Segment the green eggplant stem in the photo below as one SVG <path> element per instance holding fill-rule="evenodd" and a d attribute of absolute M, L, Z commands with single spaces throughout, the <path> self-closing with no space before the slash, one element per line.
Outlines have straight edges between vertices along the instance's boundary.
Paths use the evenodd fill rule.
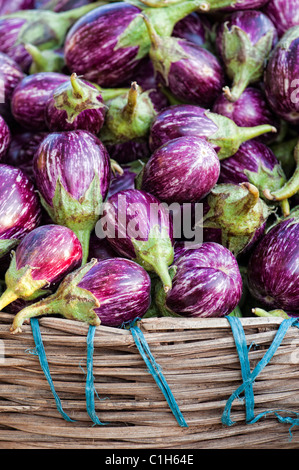
<path fill-rule="evenodd" d="M 3 292 L 3 293 L 0 298 L 0 311 L 2 311 L 6 306 L 10 304 L 14 301 L 18 299 L 18 295 L 12 290 L 8 288 Z"/>
<path fill-rule="evenodd" d="M 267 124 L 263 124 L 265 125 L 261 125 L 252 127 L 239 127 L 239 131 L 243 142 L 253 139 L 261 135 L 268 133 L 268 132 L 275 133 L 277 132 L 277 129 L 273 126 Z"/>
<path fill-rule="evenodd" d="M 294 154 L 294 158 L 296 167 L 292 176 L 285 184 L 283 187 L 275 191 L 271 192 L 267 189 L 264 190 L 264 196 L 268 199 L 274 201 L 281 201 L 290 198 L 296 194 L 299 190 L 299 141 L 295 147 Z"/>
<path fill-rule="evenodd" d="M 12 325 L 10 328 L 11 334 L 21 333 L 22 331 L 21 327 L 25 323 L 31 318 L 36 317 L 43 315 L 54 314 L 59 313 L 59 309 L 55 301 L 56 297 L 55 298 L 56 294 L 52 294 L 52 295 L 34 304 L 24 308 L 15 315 Z"/>
<path fill-rule="evenodd" d="M 100 1 L 98 1 L 93 3 L 85 5 L 63 12 L 56 13 L 60 16 L 58 17 L 68 20 L 73 23 L 75 21 L 83 16 L 89 12 L 100 6 L 105 5 L 110 2 Z"/>
<path fill-rule="evenodd" d="M 151 43 L 151 47 L 155 50 L 157 50 L 159 47 L 160 41 L 161 43 L 160 38 L 148 17 L 145 13 L 141 12 L 140 15 L 143 19 L 145 23 L 147 30 Z"/>
<path fill-rule="evenodd" d="M 82 248 L 82 261 L 81 266 L 85 265 L 87 263 L 89 254 L 89 250 L 90 238 L 91 233 L 89 229 L 87 228 L 88 229 L 81 230 L 77 230 L 75 233 L 81 244 Z"/>
<path fill-rule="evenodd" d="M 288 314 L 283 310 L 278 309 L 270 311 L 269 312 L 263 309 L 259 308 L 253 308 L 252 311 L 253 314 L 260 317 L 278 317 L 286 319 L 290 318 Z"/>
<path fill-rule="evenodd" d="M 133 81 L 131 85 L 130 89 L 128 93 L 127 102 L 123 110 L 124 116 L 130 121 L 132 118 L 136 109 L 138 101 L 138 95 L 139 93 L 138 89 L 138 85 L 136 81 Z"/>
<path fill-rule="evenodd" d="M 81 87 L 76 73 L 72 73 L 70 77 L 70 80 L 72 88 L 75 98 L 84 98 L 84 91 L 82 87 Z"/>

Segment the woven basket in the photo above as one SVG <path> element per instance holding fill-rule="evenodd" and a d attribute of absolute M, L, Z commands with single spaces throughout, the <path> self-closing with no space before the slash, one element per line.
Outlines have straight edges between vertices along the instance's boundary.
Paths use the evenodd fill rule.
<path fill-rule="evenodd" d="M 97 326 L 94 337 L 93 373 L 95 390 L 95 408 L 97 416 L 104 425 L 94 425 L 87 412 L 85 390 L 88 325 L 55 317 L 39 318 L 40 330 L 53 383 L 64 410 L 74 422 L 67 422 L 58 411 L 54 397 L 36 354 L 31 325 L 25 325 L 21 334 L 13 335 L 8 331 L 13 316 L 0 312 L 0 335 L 2 350 L 0 358 L 0 448 L 9 448 L 144 449 L 206 449 L 271 448 L 290 449 L 299 447 L 299 427 L 294 426 L 290 432 L 290 424 L 279 421 L 274 413 L 269 413 L 253 424 L 246 424 L 244 398 L 234 399 L 230 415 L 235 424 L 227 426 L 222 423 L 223 412 L 229 398 L 242 382 L 240 361 L 228 319 L 205 319 L 157 318 L 141 320 L 138 324 L 164 376 L 189 427 L 179 426 L 160 389 L 148 369 L 137 348 L 130 330 Z M 288 330 L 271 360 L 258 376 L 253 385 L 255 414 L 268 410 L 299 411 L 299 329 L 292 326 Z M 275 337 L 282 320 L 269 318 L 243 318 L 241 321 L 246 338 L 251 369 L 262 359 Z"/>

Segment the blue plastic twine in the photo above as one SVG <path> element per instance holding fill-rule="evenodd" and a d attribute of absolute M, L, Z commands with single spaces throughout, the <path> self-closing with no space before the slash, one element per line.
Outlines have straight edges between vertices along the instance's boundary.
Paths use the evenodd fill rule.
<path fill-rule="evenodd" d="M 93 371 L 93 365 L 94 343 L 94 338 L 96 327 L 91 325 L 89 327 L 87 338 L 87 373 L 85 390 L 86 402 L 86 406 L 87 412 L 89 416 L 96 425 L 104 425 L 108 423 L 102 423 L 99 419 L 95 411 L 95 402 L 94 398 L 95 394 L 94 380 Z"/>
<path fill-rule="evenodd" d="M 152 375 L 158 386 L 162 392 L 170 408 L 178 423 L 182 427 L 188 427 L 188 426 L 170 389 L 165 378 L 162 373 L 160 366 L 156 363 L 155 359 L 152 354 L 144 336 L 141 330 L 134 323 L 129 327 L 138 350 L 144 361 L 149 371 Z"/>
<path fill-rule="evenodd" d="M 48 382 L 53 395 L 55 400 L 57 409 L 62 416 L 65 420 L 71 422 L 76 422 L 70 418 L 63 410 L 61 402 L 56 392 L 49 369 L 48 363 L 41 335 L 38 319 L 33 317 L 30 321 L 34 340 L 35 344 L 35 350 L 39 358 L 39 361 L 45 376 Z"/>
<path fill-rule="evenodd" d="M 222 423 L 229 426 L 235 424 L 230 417 L 231 409 L 233 401 L 245 391 L 246 409 L 246 423 L 251 424 L 256 423 L 260 418 L 270 413 L 274 413 L 278 420 L 283 423 L 287 423 L 292 425 L 290 429 L 294 426 L 299 425 L 299 413 L 285 410 L 269 410 L 261 413 L 255 417 L 254 414 L 254 398 L 252 386 L 256 378 L 264 368 L 270 361 L 284 338 L 286 333 L 291 326 L 295 326 L 299 327 L 299 322 L 297 318 L 292 318 L 283 320 L 279 327 L 274 339 L 268 350 L 251 373 L 250 369 L 248 353 L 245 336 L 242 324 L 239 318 L 235 317 L 226 317 L 230 323 L 238 352 L 241 368 L 243 383 L 235 390 L 227 401 L 222 417 Z M 296 419 L 290 416 L 282 417 L 279 413 L 282 412 L 289 412 L 298 416 Z"/>

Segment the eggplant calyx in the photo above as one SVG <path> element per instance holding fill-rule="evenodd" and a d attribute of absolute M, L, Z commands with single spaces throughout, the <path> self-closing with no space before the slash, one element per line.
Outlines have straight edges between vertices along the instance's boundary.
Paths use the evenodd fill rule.
<path fill-rule="evenodd" d="M 14 334 L 21 332 L 23 323 L 34 317 L 38 317 L 44 315 L 55 314 L 59 314 L 66 318 L 79 321 L 86 322 L 91 325 L 97 326 L 100 324 L 100 320 L 94 310 L 100 306 L 99 300 L 90 292 L 86 289 L 77 286 L 85 274 L 97 263 L 97 259 L 92 259 L 89 263 L 66 276 L 59 286 L 56 292 L 50 296 L 19 311 L 15 316 L 10 331 Z"/>
<path fill-rule="evenodd" d="M 107 108 L 107 106 L 99 100 L 100 96 L 99 91 L 91 85 L 89 85 L 83 81 L 74 73 L 70 77 L 70 82 L 63 84 L 54 91 L 53 98 L 55 102 L 55 106 L 57 109 L 66 111 L 67 115 L 66 121 L 69 123 L 73 123 L 76 117 L 82 112 L 88 109 L 94 109 Z"/>
<path fill-rule="evenodd" d="M 252 311 L 253 314 L 260 317 L 277 317 L 287 319 L 291 318 L 290 317 L 284 310 L 276 309 L 271 311 L 267 311 L 263 309 L 259 308 L 253 308 Z"/>
<path fill-rule="evenodd" d="M 156 273 L 162 281 L 165 292 L 167 292 L 172 288 L 172 283 L 169 271 L 169 267 L 173 261 L 174 255 L 174 251 L 172 243 L 169 237 L 167 228 L 161 228 L 157 225 L 152 228 L 146 241 L 142 241 L 132 238 L 132 242 L 134 246 L 136 258 L 133 260 L 141 265 L 145 270 Z"/>
<path fill-rule="evenodd" d="M 279 189 L 272 192 L 270 188 L 266 188 L 263 192 L 264 196 L 268 199 L 274 201 L 281 201 L 289 198 L 293 196 L 299 192 L 299 140 L 294 150 L 294 158 L 296 166 L 293 174 L 289 180 Z"/>

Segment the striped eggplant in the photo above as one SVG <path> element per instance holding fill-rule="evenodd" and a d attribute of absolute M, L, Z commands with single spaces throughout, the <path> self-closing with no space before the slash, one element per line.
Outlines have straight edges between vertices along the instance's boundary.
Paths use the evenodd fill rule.
<path fill-rule="evenodd" d="M 80 243 L 76 236 L 69 228 L 57 225 L 50 224 L 37 227 L 25 236 L 17 247 L 12 257 L 11 262 L 5 276 L 6 289 L 0 297 L 0 310 L 17 299 L 32 300 L 45 294 L 45 288 L 53 287 L 57 283 L 70 272 L 79 267 L 82 260 L 82 248 Z"/>
<path fill-rule="evenodd" d="M 96 2 L 72 10 L 58 13 L 48 10 L 43 11 L 38 9 L 26 10 L 20 10 L 0 17 L 0 35 L 3 39 L 0 45 L 0 51 L 6 53 L 18 63 L 24 72 L 27 72 L 31 64 L 32 60 L 31 56 L 24 46 L 26 44 L 32 44 L 37 46 L 42 50 L 62 47 L 67 33 L 70 27 L 80 18 L 88 12 L 102 4 L 102 2 Z"/>
<path fill-rule="evenodd" d="M 227 75 L 232 81 L 231 87 L 225 86 L 224 91 L 228 100 L 233 102 L 238 100 L 248 85 L 260 81 L 263 75 L 265 62 L 276 43 L 278 37 L 275 27 L 270 19 L 260 11 L 253 10 L 247 11 L 238 11 L 233 13 L 221 23 L 217 30 L 216 46 L 224 64 Z"/>
<path fill-rule="evenodd" d="M 124 167 L 123 169 L 123 173 L 121 174 L 117 173 L 112 175 L 109 189 L 108 194 L 108 198 L 114 194 L 119 192 L 122 190 L 131 189 L 135 189 L 135 185 L 136 173 L 133 171 L 128 167 Z"/>
<path fill-rule="evenodd" d="M 39 225 L 41 214 L 41 206 L 33 184 L 21 170 L 5 164 L 0 164 L 0 257 L 4 256 L 12 248 L 28 233 Z"/>
<path fill-rule="evenodd" d="M 211 43 L 210 39 L 211 27 L 210 21 L 208 20 L 206 16 L 198 14 L 197 12 L 193 12 L 175 24 L 173 30 L 172 35 L 177 38 L 185 39 L 199 46 L 209 49 L 211 48 Z"/>
<path fill-rule="evenodd" d="M 155 70 L 160 81 L 163 86 L 167 87 L 174 96 L 181 101 L 195 104 L 206 108 L 212 106 L 216 98 L 220 93 L 224 85 L 224 73 L 221 65 L 216 56 L 207 50 L 187 40 L 173 37 L 161 37 L 156 31 L 148 17 L 144 14 L 143 16 L 151 43 L 149 54 Z"/>
<path fill-rule="evenodd" d="M 140 8 L 126 2 L 116 2 L 104 5 L 87 14 L 73 25 L 66 38 L 64 50 L 66 63 L 70 71 L 82 75 L 88 80 L 96 83 L 103 87 L 114 87 L 134 78 L 134 73 L 143 58 L 147 56 L 150 48 L 150 40 L 146 32 L 146 26 L 140 15 Z M 189 14 L 201 8 L 203 2 L 199 0 L 189 0 L 176 5 L 172 5 L 162 8 L 144 8 L 160 35 L 170 36 L 174 26 L 177 22 Z"/>
<path fill-rule="evenodd" d="M 299 256 L 299 248 L 298 244 L 299 234 L 299 207 L 297 206 L 288 217 L 278 221 L 268 230 L 266 234 L 258 244 L 251 256 L 249 260 L 247 273 L 248 277 L 248 287 L 253 297 L 259 301 L 262 306 L 272 309 L 282 309 L 288 312 L 299 314 L 299 274 L 298 270 Z"/>
<path fill-rule="evenodd" d="M 242 143 L 248 140 L 253 139 L 265 133 L 272 132 L 276 132 L 277 129 L 268 124 L 251 127 L 239 127 L 230 119 L 217 113 L 213 113 L 199 106 L 184 104 L 179 104 L 170 106 L 161 111 L 155 118 L 151 127 L 149 139 L 150 148 L 153 153 L 159 147 L 170 140 L 183 136 L 190 135 L 200 137 L 205 137 L 212 145 L 216 151 L 220 160 L 227 158 L 236 153 Z"/>
<path fill-rule="evenodd" d="M 8 151 L 11 141 L 11 133 L 9 128 L 6 122 L 0 114 L 0 161 L 3 161 Z"/>
<path fill-rule="evenodd" d="M 83 252 L 83 263 L 87 261 L 90 235 L 99 217 L 101 206 L 107 195 L 109 187 L 111 175 L 110 159 L 107 151 L 102 143 L 95 135 L 83 130 L 70 131 L 48 134 L 41 143 L 34 157 L 33 166 L 36 185 L 40 194 L 41 202 L 53 221 L 60 225 L 64 225 L 73 230 L 82 244 Z"/>
<path fill-rule="evenodd" d="M 276 29 L 280 38 L 289 29 L 295 26 L 299 25 L 299 0 L 289 0 L 286 4 L 285 0 L 269 0 L 263 8 L 263 12 L 268 16 L 275 25 Z"/>
<path fill-rule="evenodd" d="M 32 131 L 43 131 L 48 130 L 45 121 L 45 110 L 46 104 L 53 90 L 70 78 L 66 75 L 53 72 L 44 72 L 27 76 L 20 82 L 14 90 L 11 101 L 11 110 L 14 118 L 23 128 Z"/>
<path fill-rule="evenodd" d="M 202 244 L 200 247 L 187 250 L 178 257 L 173 267 L 172 289 L 166 294 L 161 291 L 157 296 L 157 300 L 161 314 L 167 316 L 200 317 L 222 317 L 231 313 L 239 303 L 242 293 L 242 279 L 236 258 L 228 249 L 217 243 L 208 242 Z"/>
<path fill-rule="evenodd" d="M 213 230 L 212 235 L 220 235 L 214 230 L 221 230 L 221 244 L 230 250 L 236 257 L 250 248 L 256 240 L 256 235 L 260 236 L 263 232 L 265 228 L 265 224 L 273 209 L 266 204 L 259 196 L 259 191 L 253 184 L 246 182 L 239 184 L 222 183 L 215 186 L 207 197 L 208 210 L 203 217 L 202 225 L 206 232 L 204 236 L 208 236 L 208 230 Z"/>
<path fill-rule="evenodd" d="M 12 333 L 20 332 L 23 322 L 31 318 L 46 314 L 60 314 L 64 317 L 94 325 L 100 325 L 118 327 L 124 324 L 144 315 L 149 307 L 151 298 L 150 294 L 151 282 L 148 273 L 139 265 L 131 260 L 120 258 L 113 258 L 100 261 L 93 259 L 87 264 L 65 277 L 55 293 L 47 298 L 27 307 L 19 312 L 14 318 L 11 328 Z M 73 302 L 68 302 L 71 296 Z"/>
<path fill-rule="evenodd" d="M 299 36 L 299 26 L 294 26 L 283 35 L 270 56 L 264 74 L 264 81 L 265 93 L 272 110 L 280 117 L 289 123 L 298 126 L 299 122 L 299 109 L 298 78 L 299 48 L 298 46 Z"/>
<path fill-rule="evenodd" d="M 33 9 L 35 6 L 35 1 L 33 0 L 2 0 L 0 7 L 0 16 L 6 15 L 17 11 L 24 10 Z"/>
<path fill-rule="evenodd" d="M 1 90 L 0 109 L 0 113 L 8 122 L 8 118 L 11 118 L 11 111 L 10 107 L 11 99 L 14 89 L 25 76 L 18 64 L 6 54 L 0 52 L 0 70 L 1 86 L 3 87 Z"/>
<path fill-rule="evenodd" d="M 255 140 L 251 140 L 242 144 L 237 153 L 221 162 L 221 168 L 220 172 L 219 183 L 233 183 L 238 184 L 246 181 L 254 185 L 259 189 L 261 197 L 263 197 L 263 191 L 268 188 L 274 191 L 282 187 L 286 182 L 286 177 L 280 163 L 270 148 L 264 144 Z"/>
<path fill-rule="evenodd" d="M 148 138 L 151 125 L 157 113 L 149 95 L 149 91 L 143 91 L 135 80 L 126 94 L 119 96 L 107 102 L 108 109 L 105 118 L 104 124 L 99 135 L 100 139 L 106 146 L 109 153 L 110 157 L 121 163 L 127 163 L 138 158 L 146 158 L 149 152 L 148 147 Z M 140 151 L 146 153 L 140 155 Z"/>
<path fill-rule="evenodd" d="M 185 136 L 170 141 L 163 145 L 154 152 L 143 169 L 141 189 L 154 195 L 161 201 L 170 204 L 176 202 L 181 204 L 189 202 L 190 203 L 199 201 L 207 195 L 216 184 L 220 173 L 220 162 L 216 152 L 206 139 L 192 136 Z"/>
<path fill-rule="evenodd" d="M 102 217 L 96 227 L 96 233 L 99 238 L 105 237 L 114 250 L 121 255 L 133 260 L 145 268 L 148 272 L 155 272 L 162 280 L 165 290 L 171 289 L 171 281 L 168 268 L 173 261 L 174 252 L 173 245 L 173 227 L 171 218 L 168 210 L 156 197 L 142 190 L 136 189 L 123 190 L 111 196 L 104 205 Z"/>
<path fill-rule="evenodd" d="M 274 143 L 278 137 L 281 138 L 284 131 L 281 121 L 271 109 L 266 99 L 264 92 L 259 88 L 247 87 L 236 102 L 228 101 L 224 93 L 219 96 L 214 103 L 212 110 L 213 112 L 227 117 L 234 121 L 239 127 L 252 127 L 267 124 L 277 128 L 277 134 L 271 133 L 263 134 L 255 139 L 258 140 L 268 145 Z"/>
<path fill-rule="evenodd" d="M 99 133 L 103 125 L 106 111 L 106 107 L 103 103 L 103 99 L 98 89 L 91 84 L 78 78 L 74 72 L 70 77 L 68 81 L 64 82 L 54 89 L 45 106 L 45 120 L 48 128 L 51 132 L 60 131 L 67 131 L 79 129 L 85 130 L 95 134 Z"/>

